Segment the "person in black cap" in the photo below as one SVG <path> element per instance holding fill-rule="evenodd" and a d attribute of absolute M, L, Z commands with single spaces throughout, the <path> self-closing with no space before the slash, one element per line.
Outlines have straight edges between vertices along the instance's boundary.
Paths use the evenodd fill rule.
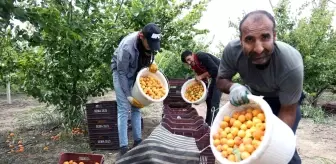
<path fill-rule="evenodd" d="M 160 42 L 161 30 L 155 23 L 149 23 L 140 31 L 134 32 L 126 36 L 120 41 L 119 45 L 115 51 L 112 60 L 111 68 L 113 73 L 113 83 L 116 96 L 118 115 L 118 130 L 120 150 L 120 155 L 125 154 L 128 150 L 128 142 L 127 129 L 128 113 L 131 109 L 131 122 L 133 133 L 134 144 L 133 147 L 138 145 L 142 141 L 141 130 L 141 114 L 139 110 L 143 105 L 131 95 L 131 89 L 133 86 L 137 75 L 140 70 L 145 67 L 148 67 L 151 72 L 155 73 L 158 69 L 157 65 L 153 63 L 156 52 L 160 50 Z"/>

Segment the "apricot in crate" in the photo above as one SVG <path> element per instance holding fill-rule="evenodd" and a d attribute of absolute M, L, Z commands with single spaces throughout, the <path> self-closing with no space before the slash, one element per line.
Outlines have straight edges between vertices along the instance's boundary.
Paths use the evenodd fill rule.
<path fill-rule="evenodd" d="M 185 98 L 191 102 L 193 102 L 199 100 L 202 96 L 204 92 L 204 90 L 203 86 L 200 82 L 196 82 L 198 83 L 195 83 L 187 87 L 185 93 Z"/>
<path fill-rule="evenodd" d="M 225 116 L 221 122 L 217 132 L 212 136 L 214 145 L 224 158 L 228 159 L 229 161 L 236 162 L 242 161 L 252 155 L 259 146 L 263 139 L 265 131 L 265 116 L 262 110 L 256 108 L 254 109 L 250 108 L 242 111 L 237 111 L 232 114 L 232 116 Z"/>
<path fill-rule="evenodd" d="M 157 78 L 150 76 L 143 76 L 141 77 L 140 78 L 140 84 L 142 89 L 144 93 L 154 99 L 158 99 L 162 98 L 165 94 L 166 92 L 165 88 L 164 88 L 162 83 Z"/>

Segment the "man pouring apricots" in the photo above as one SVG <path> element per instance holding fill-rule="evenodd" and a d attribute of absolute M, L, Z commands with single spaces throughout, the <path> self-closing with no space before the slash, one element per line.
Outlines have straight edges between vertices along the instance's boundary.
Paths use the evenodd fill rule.
<path fill-rule="evenodd" d="M 288 44 L 280 41 L 276 41 L 276 26 L 274 18 L 268 11 L 258 10 L 250 13 L 245 16 L 240 23 L 239 27 L 240 35 L 240 39 L 234 40 L 227 44 L 222 55 L 217 78 L 217 87 L 223 92 L 229 94 L 231 104 L 237 106 L 250 102 L 247 98 L 247 94 L 259 95 L 263 96 L 272 109 L 273 113 L 289 126 L 295 133 L 301 118 L 300 105 L 305 96 L 303 93 L 303 77 L 304 73 L 302 56 L 297 50 Z M 296 150 L 295 153 L 289 164 L 301 164 L 301 160 Z M 238 72 L 245 85 L 232 82 L 232 77 Z"/>
<path fill-rule="evenodd" d="M 216 57 L 208 53 L 202 52 L 200 52 L 194 53 L 188 50 L 186 50 L 181 54 L 181 58 L 182 62 L 187 63 L 194 71 L 194 72 L 198 75 L 194 78 L 199 81 L 201 80 L 205 81 L 206 83 L 208 78 L 212 79 L 209 85 L 208 95 L 206 99 L 207 110 L 206 115 L 206 120 L 205 120 L 208 125 L 211 126 L 212 121 L 213 117 L 212 109 L 216 109 L 214 114 L 214 118 L 216 115 L 218 110 L 221 97 L 222 93 L 221 92 L 216 86 L 216 79 L 218 71 L 218 66 L 220 62 L 220 60 Z"/>
<path fill-rule="evenodd" d="M 140 70 L 145 67 L 149 67 L 149 70 L 153 73 L 157 71 L 157 66 L 153 63 L 155 52 L 160 49 L 160 36 L 161 32 L 159 27 L 153 23 L 149 23 L 140 31 L 132 32 L 134 33 L 129 34 L 122 39 L 113 56 L 111 65 L 113 74 L 113 82 L 114 88 L 116 95 L 118 119 L 118 130 L 120 150 L 120 155 L 125 154 L 128 150 L 127 124 L 128 118 L 128 113 L 131 109 L 131 122 L 133 134 L 134 143 L 133 147 L 138 145 L 142 141 L 141 134 L 141 114 L 138 108 L 142 108 L 143 106 L 139 101 L 132 97 L 131 93 L 131 89 L 135 81 L 137 75 Z"/>

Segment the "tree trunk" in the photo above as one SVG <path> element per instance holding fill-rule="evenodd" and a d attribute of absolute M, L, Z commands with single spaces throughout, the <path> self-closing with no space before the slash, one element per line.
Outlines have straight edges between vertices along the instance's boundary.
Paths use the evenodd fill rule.
<path fill-rule="evenodd" d="M 12 104 L 11 97 L 11 91 L 10 84 L 10 80 L 8 80 L 6 88 L 7 92 L 6 91 L 7 95 L 7 100 L 8 104 Z"/>
<path fill-rule="evenodd" d="M 322 88 L 321 89 L 313 98 L 313 100 L 311 104 L 313 107 L 317 107 L 317 103 L 319 98 L 322 94 L 329 86 L 326 86 Z"/>

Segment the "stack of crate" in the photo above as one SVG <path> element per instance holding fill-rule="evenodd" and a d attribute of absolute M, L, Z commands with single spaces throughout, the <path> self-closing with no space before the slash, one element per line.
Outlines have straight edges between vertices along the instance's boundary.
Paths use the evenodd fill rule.
<path fill-rule="evenodd" d="M 215 158 L 211 150 L 210 145 L 210 129 L 208 125 L 204 121 L 203 117 L 199 116 L 195 108 L 192 107 L 188 104 L 183 103 L 179 102 L 172 102 L 168 104 L 164 104 L 163 110 L 164 116 L 161 121 L 161 125 L 171 132 L 171 133 L 195 138 L 197 146 L 200 151 L 200 164 L 215 164 Z"/>
<path fill-rule="evenodd" d="M 104 150 L 108 150 L 106 149 L 115 150 L 119 148 L 118 128 L 117 125 L 117 105 L 116 101 L 102 101 L 97 103 L 86 104 L 86 108 L 88 127 L 89 136 L 90 142 L 90 146 L 92 150 L 97 150 L 95 149 Z"/>
<path fill-rule="evenodd" d="M 194 138 L 196 139 L 196 143 L 201 153 L 200 156 L 200 164 L 215 164 L 215 158 L 211 150 L 210 145 L 210 129 L 208 125 L 204 121 L 203 117 L 199 116 L 195 108 L 194 108 L 189 104 L 184 101 L 181 96 L 180 90 L 183 83 L 187 81 L 186 79 L 173 79 L 169 81 L 171 88 L 170 94 L 164 102 L 163 109 L 163 117 L 161 123 L 162 127 L 163 126 L 172 133 Z"/>
<path fill-rule="evenodd" d="M 88 129 L 89 134 L 90 146 L 92 150 L 114 150 L 119 149 L 119 139 L 118 135 L 117 116 L 117 105 L 116 101 L 100 101 L 102 102 L 86 104 L 86 110 Z M 131 130 L 131 118 L 129 113 L 128 122 L 128 129 Z M 142 124 L 143 128 L 143 119 L 141 117 Z"/>

